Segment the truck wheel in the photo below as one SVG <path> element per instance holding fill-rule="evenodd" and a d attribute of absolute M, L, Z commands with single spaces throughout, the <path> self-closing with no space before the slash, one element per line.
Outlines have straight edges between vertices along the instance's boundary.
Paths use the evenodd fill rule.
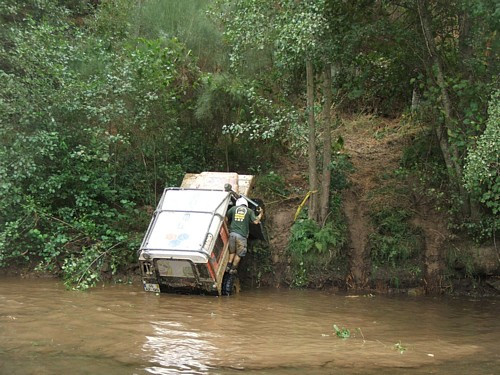
<path fill-rule="evenodd" d="M 228 296 L 233 295 L 239 293 L 240 289 L 240 284 L 239 280 L 236 275 L 231 275 L 233 274 L 226 273 L 224 276 L 223 280 L 222 289 L 222 295 Z"/>
<path fill-rule="evenodd" d="M 241 290 L 240 282 L 239 278 L 236 277 L 234 282 L 233 285 L 233 295 L 235 294 L 239 294 Z"/>

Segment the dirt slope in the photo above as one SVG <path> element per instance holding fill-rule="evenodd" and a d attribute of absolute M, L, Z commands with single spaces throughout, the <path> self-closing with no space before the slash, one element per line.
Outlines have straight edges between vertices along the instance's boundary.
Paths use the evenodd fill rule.
<path fill-rule="evenodd" d="M 381 187 L 381 182 L 380 176 L 397 168 L 401 157 L 404 142 L 397 132 L 399 125 L 398 121 L 381 120 L 365 116 L 347 119 L 344 124 L 337 132 L 343 137 L 345 152 L 351 156 L 351 161 L 354 167 L 354 172 L 350 175 L 351 186 L 343 195 L 344 212 L 348 222 L 350 241 L 350 246 L 351 274 L 347 283 L 351 288 L 362 289 L 367 288 L 370 267 L 368 241 L 368 236 L 373 230 L 369 222 L 368 209 L 371 202 L 370 193 L 375 189 Z"/>
<path fill-rule="evenodd" d="M 370 283 L 371 266 L 370 261 L 369 236 L 374 230 L 371 226 L 369 212 L 376 206 L 391 205 L 391 199 L 398 199 L 393 196 L 382 194 L 373 194 L 375 190 L 384 188 L 390 179 L 384 178 L 398 168 L 404 148 L 413 132 L 418 130 L 408 128 L 397 119 L 393 120 L 375 118 L 368 116 L 360 116 L 353 118 L 344 119 L 342 126 L 335 130 L 335 137 L 341 136 L 344 141 L 344 152 L 348 154 L 355 170 L 349 177 L 351 185 L 343 194 L 343 207 L 348 226 L 349 236 L 349 247 L 350 271 L 346 281 L 347 288 L 361 290 L 373 287 Z M 285 253 L 295 212 L 308 190 L 307 176 L 307 158 L 281 160 L 278 173 L 284 177 L 286 185 L 292 187 L 297 193 L 268 204 L 268 218 L 273 256 L 274 271 L 277 276 L 275 281 L 276 285 L 286 282 L 287 268 L 287 261 Z M 442 247 L 448 236 L 444 219 L 435 213 L 431 207 L 423 206 L 419 207 L 407 202 L 415 214 L 412 224 L 422 230 L 425 244 L 425 276 L 424 282 L 431 291 L 439 283 L 438 276 L 442 267 Z M 386 284 L 379 289 L 388 288 Z"/>
<path fill-rule="evenodd" d="M 288 282 L 287 278 L 289 273 L 288 262 L 286 254 L 286 250 L 290 235 L 290 230 L 294 221 L 294 217 L 303 197 L 302 192 L 307 192 L 308 188 L 307 175 L 307 158 L 282 158 L 278 164 L 279 166 L 277 173 L 284 178 L 285 186 L 289 187 L 295 192 L 287 196 L 279 197 L 269 202 L 266 202 L 267 222 L 267 226 L 270 238 L 270 247 L 272 250 L 272 259 L 274 275 L 273 285 L 278 287 Z"/>
<path fill-rule="evenodd" d="M 372 230 L 367 215 L 367 202 L 370 191 L 379 186 L 378 177 L 386 171 L 397 168 L 403 144 L 401 138 L 393 135 L 399 126 L 397 121 L 383 121 L 364 116 L 356 119 L 347 119 L 344 123 L 336 132 L 335 136 L 341 135 L 344 140 L 345 152 L 349 154 L 355 170 L 350 177 L 353 186 L 344 193 L 343 199 L 345 212 L 349 227 L 351 271 L 347 281 L 348 285 L 355 288 L 361 288 L 366 287 L 368 279 L 369 255 L 367 247 L 368 237 Z M 292 195 L 287 199 L 279 199 L 273 202 L 267 203 L 271 246 L 273 250 L 273 262 L 278 275 L 283 275 L 286 270 L 286 263 L 285 252 L 290 234 L 290 230 L 296 210 L 308 189 L 307 174 L 307 158 L 295 158 L 280 160 L 278 173 L 284 177 L 286 186 L 292 186 L 297 193 Z M 281 280 L 279 276 L 275 283 L 279 284 Z"/>

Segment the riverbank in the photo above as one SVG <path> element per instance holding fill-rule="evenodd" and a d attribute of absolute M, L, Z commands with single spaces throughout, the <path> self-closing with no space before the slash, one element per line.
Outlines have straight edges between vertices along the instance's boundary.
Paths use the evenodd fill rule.
<path fill-rule="evenodd" d="M 500 258 L 495 244 L 477 244 L 465 232 L 455 229 L 445 186 L 441 189 L 432 184 L 432 171 L 419 170 L 414 164 L 421 161 L 422 148 L 429 155 L 434 155 L 434 145 L 425 141 L 426 128 L 403 118 L 387 119 L 370 116 L 353 116 L 344 118 L 340 126 L 333 132 L 334 139 L 341 139 L 343 146 L 338 152 L 348 158 L 353 168 L 346 175 L 348 182 L 345 188 L 333 198 L 341 200 L 342 219 L 346 224 L 346 243 L 338 253 L 339 260 L 331 267 L 320 267 L 307 275 L 297 272 L 288 248 L 295 215 L 308 190 L 308 173 L 306 159 L 282 154 L 274 161 L 274 170 L 258 177 L 255 194 L 265 200 L 266 224 L 270 237 L 269 247 L 259 244 L 252 247 L 240 267 L 240 277 L 245 290 L 263 287 L 285 288 L 298 287 L 297 274 L 301 277 L 299 287 L 337 292 L 382 294 L 435 295 L 445 294 L 452 295 L 494 296 L 500 295 Z M 104 263 L 100 277 L 103 282 L 140 284 L 140 270 L 133 260 L 114 274 Z M 12 266 L 0 272 L 23 278 L 37 278 L 58 277 L 57 269 L 54 274 L 38 270 L 36 258 L 26 265 Z"/>
<path fill-rule="evenodd" d="M 341 194 L 342 209 L 347 225 L 348 242 L 343 251 L 347 259 L 347 267 L 336 270 L 325 269 L 302 281 L 303 286 L 322 289 L 377 293 L 405 293 L 411 295 L 435 294 L 474 295 L 499 295 L 500 259 L 495 244 L 478 245 L 462 231 L 453 230 L 453 221 L 448 204 L 446 185 L 440 190 L 432 185 L 432 171 L 421 171 L 414 163 L 421 162 L 418 148 L 425 139 L 428 129 L 419 124 L 403 118 L 386 119 L 369 116 L 355 116 L 343 119 L 342 124 L 334 132 L 334 139 L 342 139 L 343 147 L 340 152 L 348 156 L 353 167 L 348 176 L 349 183 Z M 247 276 L 252 285 L 269 285 L 287 287 L 294 284 L 294 265 L 287 249 L 296 211 L 308 190 L 306 159 L 289 157 L 279 159 L 273 176 L 281 185 L 273 189 L 289 192 L 285 195 L 267 198 L 267 224 L 270 234 L 269 259 L 263 261 L 262 250 L 249 259 Z M 433 144 L 427 143 L 426 154 L 435 153 Z M 267 186 L 258 193 L 272 190 Z M 262 275 L 257 279 L 255 273 Z"/>
<path fill-rule="evenodd" d="M 500 276 L 494 276 L 483 278 L 467 278 L 451 280 L 439 290 L 429 293 L 422 285 L 395 288 L 390 286 L 390 276 L 385 279 L 380 278 L 374 288 L 356 289 L 350 288 L 350 285 L 342 280 L 337 280 L 334 284 L 329 279 L 329 275 L 324 275 L 325 282 L 324 286 L 313 288 L 296 288 L 279 281 L 284 276 L 284 271 L 278 269 L 271 274 L 263 275 L 259 278 L 249 272 L 250 269 L 259 269 L 254 265 L 255 259 L 250 253 L 242 264 L 242 270 L 240 278 L 243 294 L 256 290 L 269 288 L 279 290 L 295 289 L 300 290 L 318 290 L 335 294 L 359 296 L 368 295 L 405 295 L 413 297 L 424 296 L 429 294 L 446 296 L 467 296 L 481 298 L 500 298 Z M 36 270 L 36 266 L 29 266 L 17 267 L 16 266 L 0 268 L 0 276 L 22 280 L 31 281 L 36 284 L 38 280 L 49 280 L 62 281 L 61 277 L 56 274 Z M 95 287 L 111 287 L 115 285 L 132 285 L 142 289 L 142 280 L 138 265 L 131 265 L 130 270 L 113 275 L 109 273 L 104 273 L 101 280 Z"/>

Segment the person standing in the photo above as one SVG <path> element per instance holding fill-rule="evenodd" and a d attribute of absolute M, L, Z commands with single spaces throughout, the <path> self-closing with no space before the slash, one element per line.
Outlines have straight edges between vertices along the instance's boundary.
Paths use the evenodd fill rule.
<path fill-rule="evenodd" d="M 249 227 L 250 223 L 259 224 L 263 215 L 263 211 L 261 208 L 257 217 L 253 211 L 254 210 L 249 209 L 247 200 L 241 196 L 236 202 L 235 206 L 228 210 L 226 216 L 226 222 L 229 223 L 229 260 L 226 270 L 231 274 L 236 274 L 238 265 L 242 257 L 246 256 L 247 248 L 247 241 L 249 233 Z"/>

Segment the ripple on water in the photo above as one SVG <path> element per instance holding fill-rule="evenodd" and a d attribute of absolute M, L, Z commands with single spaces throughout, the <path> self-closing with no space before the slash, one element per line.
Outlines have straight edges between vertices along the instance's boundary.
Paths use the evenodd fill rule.
<path fill-rule="evenodd" d="M 382 296 L 353 298 L 314 291 L 263 290 L 246 292 L 231 298 L 178 295 L 157 295 L 142 292 L 139 286 L 129 285 L 95 289 L 85 293 L 67 291 L 55 280 L 34 280 L 2 279 L 0 285 L 0 374 L 48 373 L 167 374 L 219 374 L 244 373 L 291 374 L 337 373 L 352 374 L 361 372 L 378 374 L 393 373 L 411 368 L 412 373 L 426 373 L 431 368 L 434 372 L 465 374 L 474 367 L 474 374 L 494 373 L 493 368 L 499 369 L 500 360 L 496 349 L 500 336 L 498 317 L 499 307 L 495 300 L 484 300 L 417 298 L 399 298 Z M 333 324 L 351 329 L 351 338 L 342 340 L 333 333 Z"/>

